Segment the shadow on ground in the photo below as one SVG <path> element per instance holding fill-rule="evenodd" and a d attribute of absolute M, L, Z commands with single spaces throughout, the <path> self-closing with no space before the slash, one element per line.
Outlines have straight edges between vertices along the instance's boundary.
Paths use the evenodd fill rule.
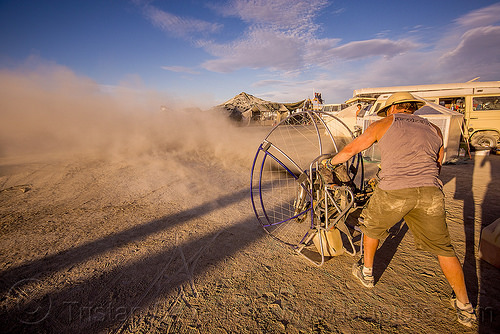
<path fill-rule="evenodd" d="M 249 190 L 245 189 L 239 192 L 224 196 L 218 199 L 184 211 L 136 226 L 127 230 L 88 243 L 2 272 L 1 290 L 3 295 L 16 299 L 10 308 L 1 310 L 0 323 L 3 332 L 18 333 L 91 333 L 117 330 L 121 327 L 126 327 L 126 323 L 134 314 L 143 310 L 169 294 L 179 286 L 192 283 L 194 278 L 222 262 L 264 235 L 253 216 L 224 228 L 204 235 L 196 240 L 176 245 L 131 263 L 116 267 L 106 272 L 99 272 L 90 278 L 68 284 L 60 289 L 54 289 L 46 295 L 30 298 L 30 286 L 43 280 L 48 281 L 59 272 L 67 270 L 87 260 L 152 235 L 168 232 L 177 226 L 208 213 L 215 207 L 227 206 L 248 198 Z"/>

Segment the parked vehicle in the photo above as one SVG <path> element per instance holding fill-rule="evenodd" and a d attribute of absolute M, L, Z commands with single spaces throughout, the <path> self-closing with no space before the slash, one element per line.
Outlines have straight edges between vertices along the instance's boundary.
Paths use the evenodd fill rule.
<path fill-rule="evenodd" d="M 346 104 L 323 104 L 321 111 L 326 112 L 336 113 L 342 111 L 340 110 L 344 109 L 349 106 Z"/>
<path fill-rule="evenodd" d="M 464 115 L 464 119 L 462 131 L 463 140 L 470 142 L 471 145 L 477 149 L 494 149 L 499 145 L 500 135 L 500 81 L 480 82 L 472 82 L 459 83 L 404 86 L 400 86 L 373 88 L 366 88 L 354 90 L 353 98 L 377 98 L 370 110 L 365 115 L 376 115 L 376 112 L 385 105 L 385 101 L 392 93 L 404 91 L 410 92 L 414 95 L 435 103 Z"/>

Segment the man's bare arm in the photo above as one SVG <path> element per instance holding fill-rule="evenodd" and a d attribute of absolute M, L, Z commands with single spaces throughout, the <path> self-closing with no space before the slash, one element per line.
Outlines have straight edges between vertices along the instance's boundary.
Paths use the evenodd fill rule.
<path fill-rule="evenodd" d="M 383 119 L 371 124 L 365 131 L 365 132 L 343 148 L 340 152 L 331 159 L 330 163 L 334 165 L 346 162 L 348 160 L 353 156 L 358 153 L 370 147 L 374 143 L 380 139 L 386 131 L 392 122 L 392 117 L 387 117 Z"/>

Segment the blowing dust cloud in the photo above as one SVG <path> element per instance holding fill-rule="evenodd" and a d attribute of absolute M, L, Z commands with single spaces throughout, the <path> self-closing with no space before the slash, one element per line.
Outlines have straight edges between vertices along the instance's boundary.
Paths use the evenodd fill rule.
<path fill-rule="evenodd" d="M 255 152 L 257 142 L 247 137 L 222 114 L 201 110 L 192 104 L 188 105 L 158 92 L 128 88 L 116 88 L 109 92 L 104 92 L 98 84 L 87 78 L 79 77 L 65 67 L 46 66 L 35 69 L 12 71 L 4 70 L 0 71 L 0 107 L 2 118 L 0 125 L 0 157 L 23 155 L 64 154 L 95 154 L 103 157 L 126 158 L 148 155 L 176 155 L 183 154 L 190 157 L 199 157 L 203 159 L 218 159 L 223 162 L 234 163 L 235 159 L 246 164 Z"/>

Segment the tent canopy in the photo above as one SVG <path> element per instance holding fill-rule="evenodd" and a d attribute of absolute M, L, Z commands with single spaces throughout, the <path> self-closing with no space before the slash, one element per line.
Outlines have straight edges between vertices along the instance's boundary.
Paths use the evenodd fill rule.
<path fill-rule="evenodd" d="M 461 138 L 463 121 L 464 116 L 460 113 L 454 111 L 432 102 L 422 99 L 426 104 L 416 111 L 415 110 L 415 115 L 425 118 L 435 125 L 440 128 L 443 136 L 444 155 L 443 162 L 449 161 L 455 158 L 459 155 L 459 150 Z M 375 111 L 371 110 L 368 116 L 363 117 L 363 131 L 372 123 L 380 118 Z M 376 144 L 373 147 L 365 152 L 365 156 L 375 160 L 380 160 L 380 153 Z"/>

